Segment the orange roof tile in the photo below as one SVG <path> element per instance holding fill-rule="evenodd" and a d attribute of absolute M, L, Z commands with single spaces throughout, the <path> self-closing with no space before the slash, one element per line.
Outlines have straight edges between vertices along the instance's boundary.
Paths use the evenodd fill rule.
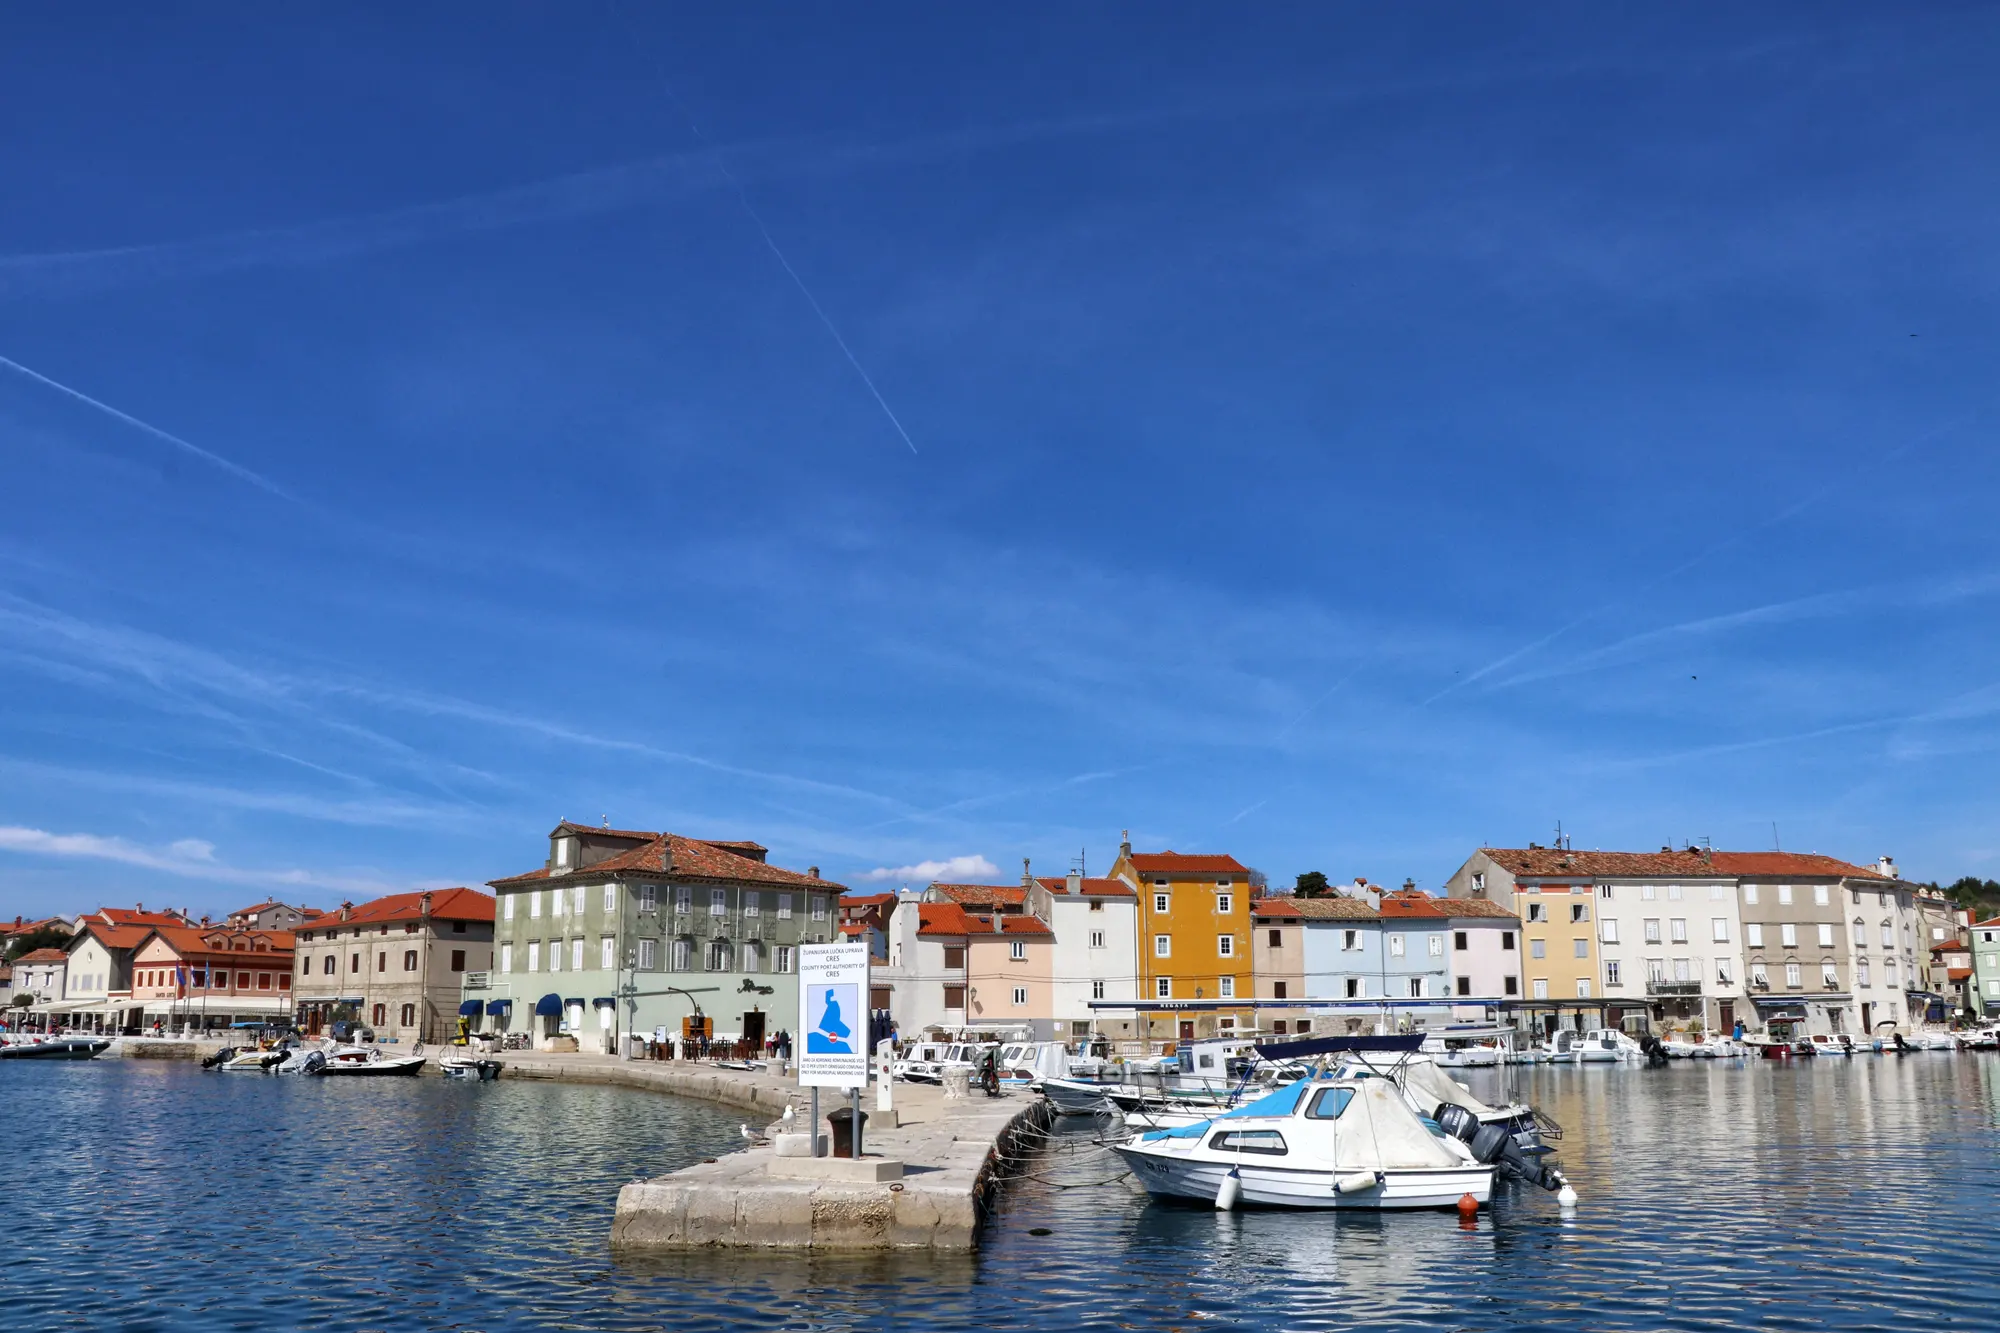
<path fill-rule="evenodd" d="M 1135 890 L 1123 881 L 1115 879 L 1082 877 L 1079 881 L 1078 897 L 1135 897 Z M 1037 883 L 1054 894 L 1069 895 L 1067 877 L 1038 877 Z"/>
<path fill-rule="evenodd" d="M 1180 854 L 1170 850 L 1162 853 L 1133 853 L 1130 858 L 1135 869 L 1145 874 L 1168 874 L 1179 873 L 1247 875 L 1248 870 L 1231 856 L 1220 854 Z"/>
<path fill-rule="evenodd" d="M 1015 906 L 1024 904 L 1027 890 L 1020 886 L 1003 886 L 943 883 L 933 883 L 930 887 L 943 893 L 955 903 L 968 906 L 990 906 L 994 905 Z"/>
<path fill-rule="evenodd" d="M 68 955 L 63 950 L 51 948 L 40 948 L 32 951 L 14 960 L 15 964 L 43 962 L 67 962 Z"/>
<path fill-rule="evenodd" d="M 590 876 L 602 873 L 634 872 L 673 879 L 729 881 L 790 887 L 842 890 L 843 885 L 774 866 L 745 854 L 743 850 L 756 844 L 723 843 L 692 839 L 671 833 L 640 834 L 565 825 L 586 832 L 614 836 L 651 839 L 645 843 L 581 869 L 554 874 L 546 866 L 523 874 L 488 881 L 489 887 L 514 886 L 553 879 L 566 881 L 580 876 L 587 883 Z"/>
<path fill-rule="evenodd" d="M 1359 899 L 1336 895 L 1322 898 L 1276 897 L 1262 899 L 1252 907 L 1253 917 L 1264 918 L 1278 917 L 1311 920 L 1346 920 L 1367 921 L 1377 919 L 1378 914 L 1368 903 Z"/>
<path fill-rule="evenodd" d="M 344 921 L 337 916 L 323 922 L 327 927 L 420 920 L 422 913 L 422 892 L 409 892 L 381 897 L 353 907 Z M 431 915 L 433 919 L 490 922 L 495 920 L 495 897 L 464 886 L 431 892 Z"/>
<path fill-rule="evenodd" d="M 931 935 L 965 936 L 978 929 L 977 923 L 955 902 L 918 904 L 919 918 L 918 936 Z"/>
<path fill-rule="evenodd" d="M 1705 857 L 1699 849 L 1652 852 L 1579 851 L 1556 848 L 1502 849 L 1480 848 L 1489 859 L 1517 876 L 1562 879 L 1683 877 L 1688 879 L 1742 877 L 1843 877 L 1890 881 L 1879 872 L 1816 854 L 1769 852 L 1736 853 L 1716 851 Z"/>
<path fill-rule="evenodd" d="M 1398 890 L 1384 893 L 1381 898 L 1378 914 L 1384 918 L 1413 918 L 1442 919 L 1449 914 L 1441 904 L 1441 900 L 1421 890 Z"/>

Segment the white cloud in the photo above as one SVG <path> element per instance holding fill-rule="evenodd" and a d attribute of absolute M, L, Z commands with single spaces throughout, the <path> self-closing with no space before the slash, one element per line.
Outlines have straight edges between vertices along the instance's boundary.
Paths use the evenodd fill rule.
<path fill-rule="evenodd" d="M 871 881 L 892 880 L 913 883 L 926 883 L 937 880 L 956 881 L 975 881 L 998 877 L 1000 869 L 981 854 L 955 856 L 942 860 L 925 860 L 912 865 L 892 868 L 879 868 L 866 872 L 861 878 Z"/>
<path fill-rule="evenodd" d="M 15 826 L 0 826 L 0 850 L 34 855 L 103 860 L 179 876 L 235 885 L 307 887 L 370 896 L 402 891 L 408 887 L 364 878 L 325 874 L 298 868 L 262 869 L 229 866 L 214 860 L 214 845 L 198 839 L 180 839 L 162 850 L 139 845 L 120 838 L 89 834 L 55 834 L 44 830 Z"/>

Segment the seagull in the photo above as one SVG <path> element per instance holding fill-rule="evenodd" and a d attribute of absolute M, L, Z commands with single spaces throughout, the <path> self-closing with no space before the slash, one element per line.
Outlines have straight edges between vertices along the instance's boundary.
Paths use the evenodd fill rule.
<path fill-rule="evenodd" d="M 745 1122 L 739 1126 L 739 1131 L 742 1138 L 747 1142 L 754 1142 L 757 1136 Z"/>
<path fill-rule="evenodd" d="M 789 1104 L 784 1109 L 781 1119 L 787 1130 L 790 1130 L 795 1121 L 795 1108 Z"/>

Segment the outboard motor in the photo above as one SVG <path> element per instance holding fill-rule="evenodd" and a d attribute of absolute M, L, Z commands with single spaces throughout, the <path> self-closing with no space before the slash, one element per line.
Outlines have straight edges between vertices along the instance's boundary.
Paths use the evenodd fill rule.
<path fill-rule="evenodd" d="M 1432 1117 L 1446 1134 L 1465 1143 L 1476 1161 L 1494 1166 L 1505 1175 L 1539 1186 L 1552 1192 L 1561 1190 L 1566 1182 L 1558 1170 L 1543 1165 L 1521 1150 L 1510 1131 L 1502 1125 L 1483 1123 L 1467 1108 L 1451 1103 L 1440 1103 Z"/>
<path fill-rule="evenodd" d="M 1670 1058 L 1663 1042 L 1655 1035 L 1649 1033 L 1640 1039 L 1641 1050 L 1646 1055 L 1649 1066 L 1657 1067 L 1666 1065 Z"/>
<path fill-rule="evenodd" d="M 201 1062 L 202 1069 L 216 1069 L 234 1057 L 236 1053 L 234 1048 L 225 1047 L 209 1057 L 204 1058 Z"/>
<path fill-rule="evenodd" d="M 315 1050 L 307 1055 L 299 1071 L 303 1075 L 312 1075 L 320 1073 L 325 1067 L 327 1063 L 327 1058 L 324 1051 Z"/>

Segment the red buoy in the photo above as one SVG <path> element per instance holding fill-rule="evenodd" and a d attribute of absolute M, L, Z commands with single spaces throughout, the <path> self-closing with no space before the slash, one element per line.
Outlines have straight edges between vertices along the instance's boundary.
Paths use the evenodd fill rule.
<path fill-rule="evenodd" d="M 1476 1215 L 1479 1207 L 1478 1200 L 1469 1192 L 1462 1195 L 1456 1206 L 1461 1218 L 1468 1219 Z"/>

